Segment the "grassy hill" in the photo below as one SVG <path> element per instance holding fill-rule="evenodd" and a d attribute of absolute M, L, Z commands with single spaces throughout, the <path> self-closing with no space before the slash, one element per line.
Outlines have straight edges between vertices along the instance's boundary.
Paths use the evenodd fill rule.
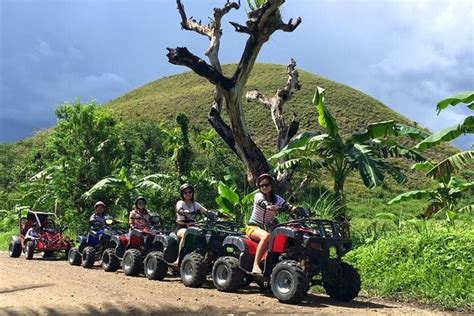
<path fill-rule="evenodd" d="M 107 104 L 116 113 L 126 119 L 143 118 L 160 122 L 173 120 L 177 111 L 185 112 L 192 115 L 190 123 L 207 130 L 210 126 L 207 121 L 207 114 L 212 100 L 213 86 L 206 80 L 190 72 L 164 78 L 154 81 L 123 95 Z M 317 118 L 315 110 L 311 102 L 316 86 L 320 86 L 326 88 L 326 103 L 336 118 L 344 134 L 348 135 L 372 122 L 392 119 L 405 124 L 414 124 L 412 122 L 375 99 L 359 91 L 347 86 L 304 71 L 299 70 L 302 89 L 296 93 L 293 99 L 285 105 L 285 110 L 289 118 L 292 113 L 296 113 L 301 123 L 301 130 L 314 130 L 317 126 Z M 249 128 L 257 144 L 262 145 L 267 148 L 275 148 L 275 132 L 269 111 L 257 103 L 245 103 L 244 108 Z M 256 64 L 248 82 L 247 90 L 257 89 L 269 97 L 275 93 L 276 89 L 284 85 L 287 79 L 286 66 L 270 64 Z M 230 74 L 235 69 L 235 65 L 227 65 L 223 67 L 225 73 Z"/>

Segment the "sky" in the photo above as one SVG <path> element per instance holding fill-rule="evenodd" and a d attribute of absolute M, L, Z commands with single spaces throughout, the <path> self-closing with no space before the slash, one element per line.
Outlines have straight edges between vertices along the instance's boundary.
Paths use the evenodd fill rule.
<path fill-rule="evenodd" d="M 54 110 L 57 105 L 78 98 L 82 101 L 96 100 L 104 103 L 151 81 L 188 70 L 168 63 L 166 47 L 187 46 L 194 54 L 203 57 L 208 44 L 207 38 L 181 29 L 175 0 L 0 0 L 0 143 L 14 142 L 33 134 L 38 130 L 53 126 L 56 122 Z M 466 106 L 451 107 L 436 116 L 436 102 L 461 91 L 474 90 L 474 1 L 466 0 L 287 0 L 282 9 L 284 19 L 301 17 L 304 22 L 292 33 L 276 32 L 262 50 L 257 61 L 286 65 L 291 57 L 295 58 L 299 68 L 358 89 L 375 98 L 417 123 L 434 131 L 458 124 L 470 113 Z M 247 38 L 244 34 L 235 33 L 227 21 L 245 22 L 246 1 L 242 0 L 242 8 L 238 11 L 233 10 L 225 17 L 220 53 L 221 63 L 237 63 Z M 213 7 L 223 5 L 225 0 L 183 0 L 188 16 L 207 22 Z M 468 149 L 474 142 L 474 136 L 468 134 L 454 143 L 461 148 Z"/>

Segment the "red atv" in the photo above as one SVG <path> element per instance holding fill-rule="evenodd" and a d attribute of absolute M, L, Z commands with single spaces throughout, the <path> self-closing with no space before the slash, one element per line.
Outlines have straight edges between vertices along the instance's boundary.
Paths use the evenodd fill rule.
<path fill-rule="evenodd" d="M 26 214 L 20 211 L 19 220 L 19 228 L 20 234 L 17 236 L 12 236 L 9 246 L 9 257 L 19 257 L 23 251 L 27 260 L 31 260 L 35 252 L 44 252 L 44 258 L 52 256 L 54 252 L 60 251 L 64 251 L 67 259 L 67 254 L 71 246 L 71 241 L 66 237 L 64 239 L 61 232 L 67 228 L 59 229 L 57 228 L 52 218 L 54 218 L 56 214 L 36 211 L 27 211 Z"/>
<path fill-rule="evenodd" d="M 244 279 L 251 277 L 264 289 L 270 289 L 280 302 L 289 303 L 298 303 L 306 296 L 310 286 L 318 284 L 323 286 L 327 294 L 334 299 L 342 301 L 350 301 L 358 295 L 361 283 L 359 274 L 352 266 L 342 261 L 341 257 L 352 248 L 348 224 L 344 222 L 303 218 L 276 225 L 271 233 L 267 250 L 262 259 L 261 266 L 263 273 L 256 275 L 251 272 L 256 251 L 257 243 L 246 236 L 227 236 L 223 243 L 224 247 L 227 251 L 227 256 L 221 258 L 214 263 L 212 274 L 214 284 L 219 291 L 234 291 L 241 287 Z"/>
<path fill-rule="evenodd" d="M 121 264 L 125 275 L 130 276 L 136 276 L 143 272 L 144 266 L 144 260 L 149 258 L 147 255 L 160 257 L 166 254 L 160 241 L 160 237 L 169 233 L 169 231 L 163 230 L 158 227 L 158 216 L 153 214 L 150 216 L 151 228 L 141 230 L 131 229 L 129 233 L 121 233 L 112 235 L 107 248 L 103 251 L 101 260 L 103 269 L 108 272 L 114 272 L 119 269 Z"/>

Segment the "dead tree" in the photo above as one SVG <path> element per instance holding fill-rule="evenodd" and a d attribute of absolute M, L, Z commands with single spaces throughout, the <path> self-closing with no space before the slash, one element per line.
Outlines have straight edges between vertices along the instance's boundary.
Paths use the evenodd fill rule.
<path fill-rule="evenodd" d="M 270 168 L 265 157 L 262 152 L 249 135 L 242 107 L 242 99 L 246 84 L 260 50 L 275 31 L 281 30 L 285 32 L 291 32 L 296 29 L 301 22 L 301 17 L 294 22 L 291 18 L 287 24 L 283 22 L 279 8 L 286 0 L 268 0 L 260 7 L 248 13 L 248 19 L 244 25 L 234 22 L 230 22 L 236 32 L 244 33 L 249 36 L 236 70 L 232 77 L 228 77 L 223 74 L 219 60 L 219 50 L 222 33 L 221 25 L 223 16 L 233 9 L 240 9 L 240 1 L 227 1 L 223 8 L 214 8 L 214 14 L 209 24 L 205 25 L 187 16 L 181 0 L 177 0 L 177 8 L 181 16 L 181 25 L 183 29 L 196 32 L 209 38 L 211 44 L 205 53 L 209 60 L 210 64 L 188 51 L 187 47 L 168 48 L 167 56 L 171 64 L 187 66 L 197 74 L 205 78 L 215 86 L 214 101 L 208 116 L 209 122 L 226 143 L 240 159 L 246 167 L 247 179 L 250 184 L 254 184 L 256 179 L 260 174 L 268 172 Z M 227 112 L 230 126 L 221 118 L 221 112 L 224 107 Z"/>

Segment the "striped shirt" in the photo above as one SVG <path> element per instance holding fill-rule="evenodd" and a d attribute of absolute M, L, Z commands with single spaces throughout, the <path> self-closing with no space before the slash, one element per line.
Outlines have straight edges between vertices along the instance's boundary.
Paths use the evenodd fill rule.
<path fill-rule="evenodd" d="M 256 225 L 262 227 L 263 227 L 271 223 L 274 218 L 277 212 L 275 211 L 266 210 L 266 205 L 278 205 L 280 209 L 291 206 L 280 196 L 276 194 L 276 201 L 273 203 L 266 201 L 264 194 L 260 192 L 255 194 L 252 214 L 248 224 L 252 225 Z"/>

